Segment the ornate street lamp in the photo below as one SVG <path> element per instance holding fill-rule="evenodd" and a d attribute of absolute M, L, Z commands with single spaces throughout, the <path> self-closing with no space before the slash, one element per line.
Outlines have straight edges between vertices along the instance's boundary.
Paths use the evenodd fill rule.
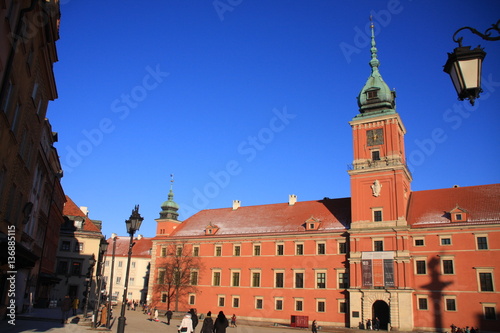
<path fill-rule="evenodd" d="M 113 282 L 114 264 L 115 256 L 116 244 L 117 236 L 114 232 L 111 236 L 113 240 L 112 260 L 111 267 L 110 279 L 109 282 L 110 286 L 108 299 L 107 308 L 107 323 L 106 328 L 110 330 L 111 324 L 110 322 L 111 318 L 111 304 L 113 296 L 113 286 L 114 280 Z"/>
<path fill-rule="evenodd" d="M 134 247 L 133 239 L 134 233 L 139 230 L 140 227 L 143 220 L 139 213 L 139 205 L 136 205 L 129 219 L 125 221 L 127 227 L 127 231 L 130 235 L 130 239 L 126 272 L 122 304 L 120 317 L 118 318 L 118 322 L 117 333 L 123 333 L 124 331 L 126 319 L 125 316 L 125 308 L 127 300 L 127 292 L 129 276 L 130 265 L 132 250 L 133 245 Z"/>
<path fill-rule="evenodd" d="M 96 295 L 97 299 L 97 304 L 94 310 L 94 316 L 93 327 L 95 327 L 98 321 L 97 317 L 98 317 L 101 298 L 102 287 L 104 271 L 105 267 L 104 263 L 105 259 L 105 255 L 107 250 L 108 244 L 106 240 L 103 237 L 100 242 L 99 248 L 98 269 L 97 267 L 96 277 L 97 291 Z"/>
<path fill-rule="evenodd" d="M 460 31 L 467 29 L 485 40 L 492 41 L 496 41 L 500 40 L 500 36 L 494 37 L 490 37 L 493 30 L 500 34 L 500 20 L 495 24 L 484 32 L 484 34 L 471 27 L 463 27 L 457 30 L 453 36 L 453 41 L 460 45 L 454 49 L 453 53 L 448 53 L 448 59 L 444 67 L 444 71 L 449 74 L 458 95 L 458 99 L 462 101 L 467 98 L 472 105 L 482 91 L 481 86 L 481 81 L 482 61 L 487 53 L 479 46 L 471 50 L 471 46 L 462 46 L 463 36 L 457 39 L 456 36 Z"/>

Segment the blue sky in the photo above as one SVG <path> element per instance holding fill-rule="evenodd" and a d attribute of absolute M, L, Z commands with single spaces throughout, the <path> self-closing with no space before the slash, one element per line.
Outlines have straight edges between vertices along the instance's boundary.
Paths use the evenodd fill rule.
<path fill-rule="evenodd" d="M 48 118 L 59 135 L 58 150 L 65 174 L 62 180 L 65 192 L 80 206 L 87 206 L 93 219 L 103 220 L 103 234 L 126 234 L 125 221 L 137 203 L 144 220 L 140 233 L 149 237 L 154 236 L 161 203 L 167 199 L 171 173 L 175 176 L 174 192 L 183 220 L 203 209 L 231 207 L 233 199 L 245 206 L 286 202 L 289 194 L 296 194 L 299 201 L 350 196 L 348 166 L 352 161 L 352 133 L 348 123 L 358 112 L 356 97 L 370 75 L 369 16 L 373 15 L 381 74 L 389 86 L 397 91 L 397 109 L 407 129 L 406 150 L 413 177 L 412 190 L 419 190 L 499 183 L 498 122 L 500 118 L 500 42 L 485 41 L 467 31 L 461 33 L 465 45 L 482 46 L 487 53 L 483 66 L 484 93 L 474 106 L 458 101 L 449 77 L 442 70 L 448 54 L 456 47 L 451 35 L 460 27 L 469 26 L 484 31 L 499 19 L 500 2 L 493 0 L 477 1 L 472 7 L 469 1 L 392 0 L 328 1 L 225 0 L 111 1 L 68 1 L 61 1 L 60 39 L 57 43 L 59 61 L 54 66 L 59 98 L 49 104 Z"/>

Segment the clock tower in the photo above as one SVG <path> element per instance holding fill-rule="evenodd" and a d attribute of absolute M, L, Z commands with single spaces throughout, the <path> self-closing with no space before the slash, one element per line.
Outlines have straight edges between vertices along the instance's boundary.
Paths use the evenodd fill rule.
<path fill-rule="evenodd" d="M 350 123 L 353 131 L 353 142 L 354 160 L 349 174 L 351 181 L 352 222 L 351 228 L 356 229 L 360 228 L 367 229 L 385 227 L 406 226 L 406 211 L 410 192 L 411 174 L 407 167 L 404 148 L 404 136 L 406 131 L 399 115 L 396 111 L 395 99 L 396 95 L 395 91 L 391 91 L 379 72 L 380 63 L 377 57 L 377 51 L 372 23 L 371 50 L 371 59 L 369 63 L 372 72 L 358 97 L 359 114 L 354 117 Z"/>

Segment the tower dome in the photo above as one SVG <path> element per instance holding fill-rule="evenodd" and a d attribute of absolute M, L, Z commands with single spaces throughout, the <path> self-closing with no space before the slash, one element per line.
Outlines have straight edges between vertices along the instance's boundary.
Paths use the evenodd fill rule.
<path fill-rule="evenodd" d="M 374 26 L 372 21 L 371 26 L 371 59 L 369 63 L 371 69 L 371 73 L 366 83 L 357 98 L 360 113 L 355 117 L 362 117 L 376 115 L 383 113 L 395 113 L 395 99 L 396 95 L 395 91 L 391 91 L 390 89 L 383 79 L 379 71 L 380 62 L 377 57 L 377 51 L 374 33 Z"/>
<path fill-rule="evenodd" d="M 168 196 L 168 200 L 162 203 L 161 207 L 162 211 L 160 213 L 160 218 L 163 219 L 167 219 L 178 220 L 178 215 L 179 205 L 173 200 L 174 196 L 173 189 L 173 175 L 172 177 L 170 190 Z"/>

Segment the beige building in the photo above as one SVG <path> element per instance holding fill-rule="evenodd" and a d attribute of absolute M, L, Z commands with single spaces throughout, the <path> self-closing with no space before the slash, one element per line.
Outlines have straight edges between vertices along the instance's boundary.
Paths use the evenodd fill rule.
<path fill-rule="evenodd" d="M 89 306 L 91 308 L 95 299 L 96 287 L 97 261 L 99 257 L 99 251 L 100 243 L 103 238 L 101 231 L 101 222 L 89 219 L 87 210 L 84 206 L 79 208 L 69 197 L 66 197 L 67 201 L 63 210 L 65 222 L 60 229 L 60 234 L 59 247 L 57 253 L 56 273 L 60 281 L 54 288 L 50 297 L 56 300 L 63 299 L 65 295 L 69 295 L 71 298 L 76 297 L 80 300 L 81 308 L 85 303 L 85 298 L 88 291 L 90 291 Z M 88 278 L 88 274 L 91 275 L 91 285 L 87 287 Z M 90 259 L 95 259 L 96 263 L 92 267 Z"/>
<path fill-rule="evenodd" d="M 118 236 L 113 238 L 108 239 L 108 247 L 105 261 L 104 278 L 106 282 L 106 289 L 108 294 L 112 294 L 112 299 L 121 302 L 123 298 L 124 287 L 130 240 L 130 236 Z M 126 299 L 141 302 L 147 301 L 147 293 L 150 267 L 152 242 L 151 238 L 146 238 L 139 234 L 133 241 L 129 278 L 128 289 Z M 115 255 L 113 259 L 113 247 Z"/>

